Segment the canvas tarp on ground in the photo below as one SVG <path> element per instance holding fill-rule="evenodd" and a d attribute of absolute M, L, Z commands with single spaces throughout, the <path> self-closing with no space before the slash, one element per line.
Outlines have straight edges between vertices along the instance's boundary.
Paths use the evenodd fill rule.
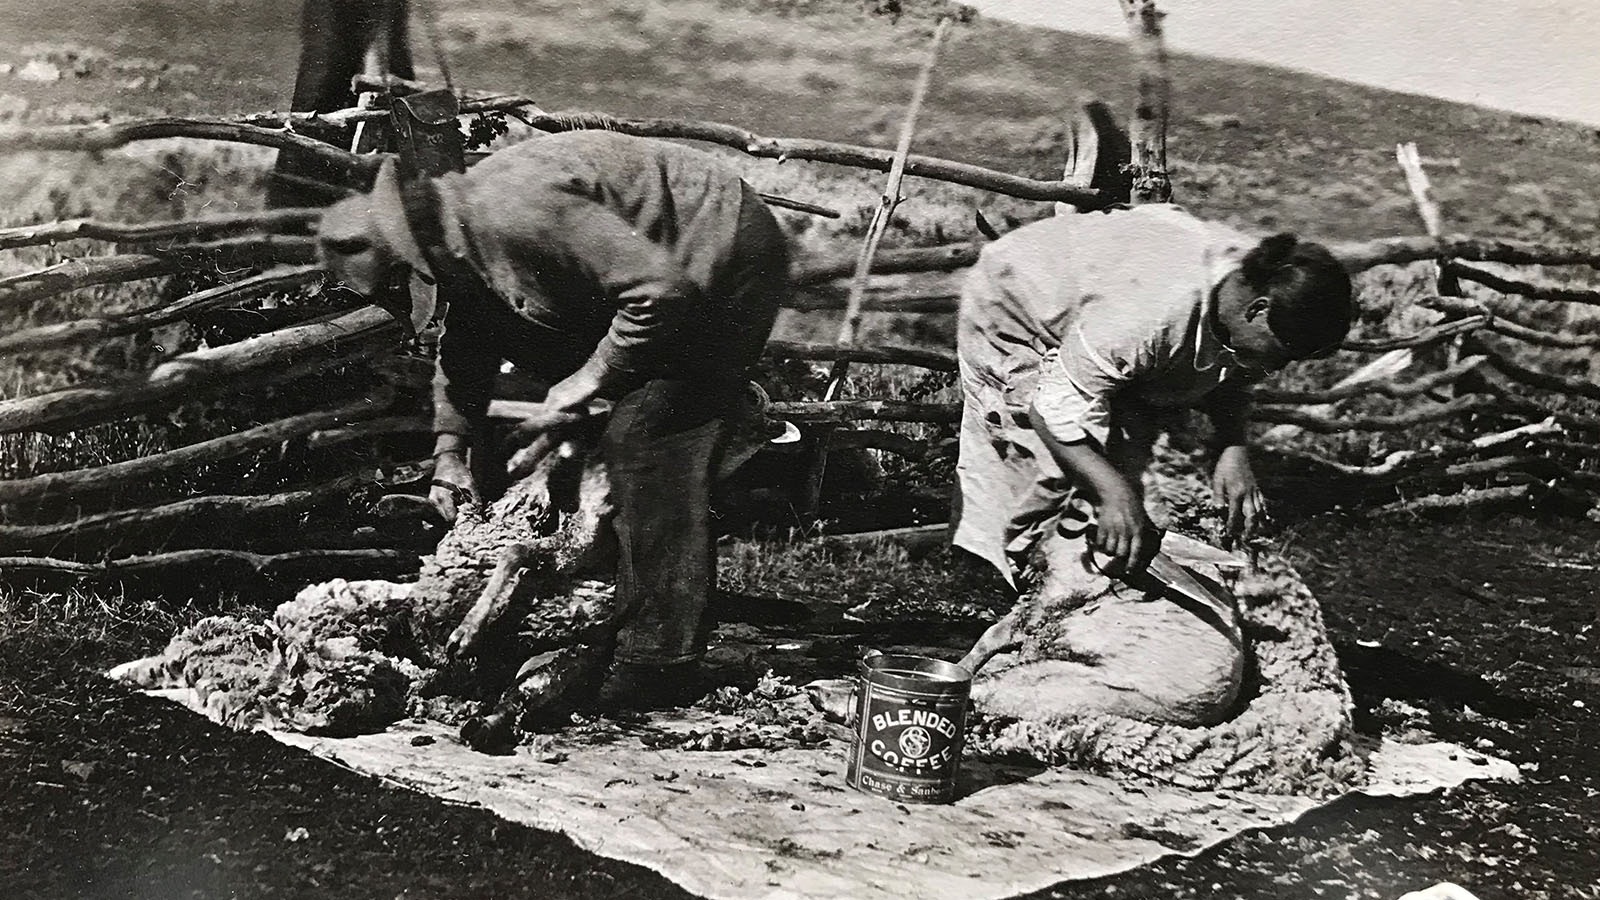
<path fill-rule="evenodd" d="M 383 780 L 451 801 L 477 804 L 509 820 L 565 834 L 586 851 L 652 868 L 691 891 L 712 898 L 906 898 L 984 900 L 1031 892 L 1065 880 L 1109 876 L 1172 854 L 1194 854 L 1248 830 L 1286 824 L 1329 801 L 1239 792 L 1199 792 L 1060 769 L 973 761 L 966 764 L 957 802 L 946 806 L 908 806 L 854 791 L 845 784 L 846 750 L 842 740 L 809 749 L 760 749 L 720 752 L 653 749 L 634 737 L 602 743 L 560 735 L 505 757 L 479 754 L 458 743 L 454 730 L 432 722 L 404 721 L 379 734 L 337 739 L 269 730 L 274 739 Z M 1373 752 L 1366 794 L 1400 796 L 1427 793 L 1475 779 L 1516 780 L 1515 765 L 1446 743 L 1406 744 L 1385 741 Z M 652 726 L 703 733 L 731 720 L 693 711 Z M 189 691 L 169 690 L 154 692 L 188 705 Z"/>

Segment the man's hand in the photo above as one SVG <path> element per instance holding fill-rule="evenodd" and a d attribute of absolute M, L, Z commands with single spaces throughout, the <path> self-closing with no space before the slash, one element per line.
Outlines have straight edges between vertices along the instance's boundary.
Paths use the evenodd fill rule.
<path fill-rule="evenodd" d="M 561 428 L 582 422 L 592 414 L 585 408 L 572 409 L 559 407 L 546 402 L 538 404 L 510 429 L 507 439 L 510 444 L 517 446 L 525 446 L 531 444 L 536 438 Z"/>
<path fill-rule="evenodd" d="M 454 523 L 459 512 L 459 505 L 467 498 L 476 496 L 475 484 L 463 452 L 459 450 L 447 450 L 436 453 L 433 480 L 434 484 L 429 493 L 429 501 L 447 523 Z"/>
<path fill-rule="evenodd" d="M 1233 445 L 1222 449 L 1215 467 L 1212 488 L 1215 501 L 1228 509 L 1224 549 L 1231 549 L 1235 540 L 1252 538 L 1265 512 L 1265 500 L 1258 486 L 1248 456 L 1247 448 L 1242 445 Z"/>
<path fill-rule="evenodd" d="M 1095 530 L 1096 549 L 1114 558 L 1106 573 L 1118 576 L 1141 572 L 1160 549 L 1162 534 L 1151 521 L 1143 504 L 1136 494 L 1130 491 L 1114 491 L 1103 494 L 1097 512 L 1097 522 Z"/>

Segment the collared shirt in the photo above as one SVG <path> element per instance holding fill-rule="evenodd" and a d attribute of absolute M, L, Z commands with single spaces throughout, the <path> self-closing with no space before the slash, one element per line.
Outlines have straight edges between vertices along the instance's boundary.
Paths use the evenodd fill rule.
<path fill-rule="evenodd" d="M 964 284 L 958 333 L 965 406 L 959 475 L 961 506 L 954 542 L 992 561 L 1009 576 L 1006 545 L 1014 543 L 1021 521 L 1035 522 L 1052 511 L 1030 507 L 1061 502 L 1064 477 L 1033 431 L 1035 418 L 1063 444 L 1092 439 L 1104 449 L 1111 440 L 1115 406 L 1187 407 L 1225 391 L 1242 393 L 1261 374 L 1240 368 L 1213 330 L 1213 291 L 1256 241 L 1237 230 L 1201 220 L 1173 205 L 1147 205 L 1125 210 L 1056 216 L 1019 228 L 986 247 Z"/>
<path fill-rule="evenodd" d="M 743 229 L 755 213 L 770 218 L 758 195 L 715 156 L 673 143 L 590 130 L 534 138 L 491 156 L 464 174 L 452 174 L 436 180 L 439 209 L 447 249 L 470 264 L 481 284 L 443 294 L 450 303 L 435 382 L 435 426 L 438 431 L 465 432 L 483 416 L 502 359 L 553 383 L 576 370 L 593 356 L 607 369 L 649 377 L 688 376 L 720 366 L 719 360 L 742 355 L 752 331 L 763 341 L 777 297 L 763 298 L 762 309 L 741 309 L 752 266 L 787 276 L 787 250 L 776 227 Z"/>

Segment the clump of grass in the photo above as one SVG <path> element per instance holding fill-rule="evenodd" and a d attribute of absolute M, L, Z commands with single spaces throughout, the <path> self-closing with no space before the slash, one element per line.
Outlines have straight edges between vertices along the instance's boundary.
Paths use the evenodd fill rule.
<path fill-rule="evenodd" d="M 220 593 L 211 597 L 190 596 L 178 599 L 151 590 L 129 590 L 119 585 L 84 584 L 56 590 L 0 583 L 0 646 L 11 640 L 67 645 L 83 665 L 106 666 L 152 652 L 152 648 L 164 645 L 168 637 L 208 615 L 238 613 L 248 615 L 258 614 L 236 594 Z"/>

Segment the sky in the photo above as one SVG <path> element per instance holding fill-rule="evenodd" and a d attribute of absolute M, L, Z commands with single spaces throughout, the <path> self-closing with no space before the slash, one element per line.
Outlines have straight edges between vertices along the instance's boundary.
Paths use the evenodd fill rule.
<path fill-rule="evenodd" d="M 1600 0 L 1160 0 L 1168 45 L 1173 50 L 1299 69 L 1365 84 L 1497 108 L 1600 125 Z M 1072 31 L 1125 38 L 1127 32 L 1117 0 L 965 0 L 987 16 Z"/>

